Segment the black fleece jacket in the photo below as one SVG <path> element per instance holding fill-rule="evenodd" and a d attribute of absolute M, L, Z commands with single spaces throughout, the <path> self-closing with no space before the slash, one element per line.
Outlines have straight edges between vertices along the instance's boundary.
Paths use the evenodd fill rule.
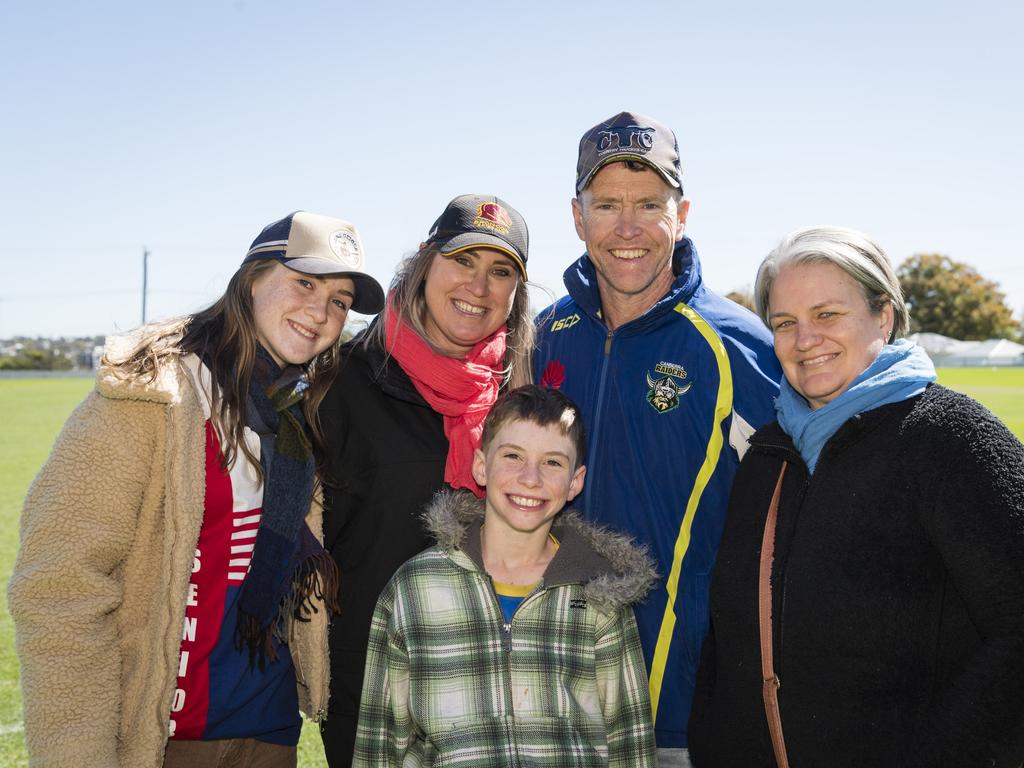
<path fill-rule="evenodd" d="M 340 610 L 330 626 L 331 687 L 328 718 L 322 727 L 328 760 L 332 767 L 350 765 L 371 618 L 379 594 L 401 564 L 433 543 L 419 517 L 435 492 L 444 487 L 444 471 L 448 450 L 442 416 L 429 407 L 397 362 L 377 346 L 364 347 L 359 337 L 343 347 L 341 370 L 319 410 L 326 441 L 324 544 L 336 561 L 340 572 Z"/>
<path fill-rule="evenodd" d="M 762 702 L 757 603 L 758 562 L 767 509 L 783 460 L 788 462 L 779 508 L 772 575 L 774 654 L 782 723 L 790 764 L 798 767 L 893 766 L 977 768 L 1021 764 L 1024 723 L 1024 447 L 1000 422 L 975 401 L 934 384 L 920 396 L 860 414 L 844 424 L 823 449 L 813 477 L 777 422 L 756 432 L 737 474 L 711 587 L 711 631 L 704 646 L 690 726 L 690 752 L 697 768 L 775 766 Z"/>

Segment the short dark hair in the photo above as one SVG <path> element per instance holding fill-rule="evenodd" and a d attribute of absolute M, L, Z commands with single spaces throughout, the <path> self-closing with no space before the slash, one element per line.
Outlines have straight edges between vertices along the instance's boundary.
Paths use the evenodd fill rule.
<path fill-rule="evenodd" d="M 586 451 L 586 436 L 582 416 L 578 407 L 572 400 L 556 389 L 531 384 L 522 386 L 506 392 L 499 397 L 491 409 L 484 423 L 481 448 L 485 451 L 501 427 L 513 420 L 528 421 L 540 426 L 557 425 L 564 436 L 569 437 L 576 451 L 576 468 L 583 464 Z"/>

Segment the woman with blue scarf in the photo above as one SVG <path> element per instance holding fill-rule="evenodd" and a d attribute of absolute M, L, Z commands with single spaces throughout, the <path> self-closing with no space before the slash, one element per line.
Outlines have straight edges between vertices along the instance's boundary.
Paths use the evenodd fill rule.
<path fill-rule="evenodd" d="M 778 421 L 755 433 L 737 474 L 711 587 L 711 630 L 703 650 L 690 728 L 691 757 L 698 768 L 781 766 L 1019 766 L 1024 758 L 1024 447 L 992 414 L 973 400 L 935 384 L 934 366 L 921 348 L 901 338 L 910 323 L 897 278 L 883 250 L 862 233 L 828 226 L 791 232 L 761 264 L 754 289 L 758 313 L 770 328 L 785 377 L 777 404 Z"/>

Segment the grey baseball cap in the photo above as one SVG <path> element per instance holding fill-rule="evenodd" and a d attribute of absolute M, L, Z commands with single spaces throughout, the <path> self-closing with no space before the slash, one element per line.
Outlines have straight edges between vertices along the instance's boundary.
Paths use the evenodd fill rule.
<path fill-rule="evenodd" d="M 351 309 L 362 314 L 375 314 L 384 307 L 384 292 L 379 282 L 365 271 L 365 257 L 360 237 L 354 225 L 344 220 L 302 211 L 297 211 L 266 226 L 252 243 L 242 263 L 265 259 L 273 259 L 294 270 L 312 275 L 350 278 L 353 282 L 356 291 Z"/>
<path fill-rule="evenodd" d="M 658 173 L 669 185 L 682 191 L 682 175 L 676 137 L 670 129 L 652 118 L 634 112 L 622 112 L 599 123 L 587 131 L 580 140 L 576 182 L 577 195 L 586 188 L 598 170 L 610 162 L 632 160 L 646 164 Z"/>
<path fill-rule="evenodd" d="M 427 240 L 434 244 L 440 252 L 449 255 L 462 251 L 481 247 L 494 248 L 506 254 L 514 260 L 525 281 L 527 277 L 526 268 L 529 236 L 525 220 L 519 212 L 502 199 L 492 195 L 480 195 L 466 194 L 453 199 L 432 226 Z"/>

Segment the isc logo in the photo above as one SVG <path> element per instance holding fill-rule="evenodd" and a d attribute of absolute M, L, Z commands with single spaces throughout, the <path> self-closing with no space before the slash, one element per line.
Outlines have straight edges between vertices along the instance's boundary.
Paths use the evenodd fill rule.
<path fill-rule="evenodd" d="M 573 315 L 560 319 L 554 322 L 551 329 L 554 332 L 570 328 L 581 320 L 579 314 L 573 314 Z"/>

